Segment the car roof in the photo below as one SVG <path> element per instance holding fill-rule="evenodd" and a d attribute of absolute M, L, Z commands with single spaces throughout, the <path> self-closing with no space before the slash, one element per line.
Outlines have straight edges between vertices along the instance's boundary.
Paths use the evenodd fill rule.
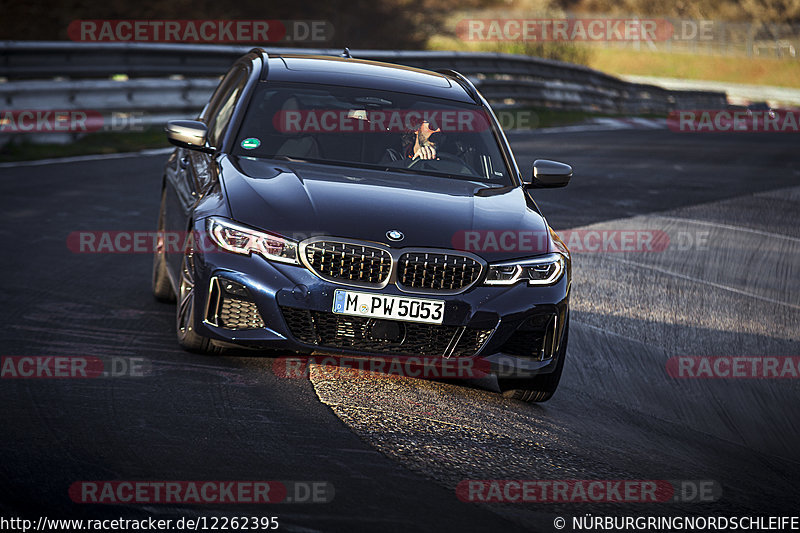
<path fill-rule="evenodd" d="M 266 81 L 293 82 L 329 85 L 336 85 L 398 92 L 451 100 L 475 104 L 475 100 L 468 93 L 455 79 L 440 73 L 396 64 L 331 56 L 288 54 L 274 55 L 270 53 Z"/>

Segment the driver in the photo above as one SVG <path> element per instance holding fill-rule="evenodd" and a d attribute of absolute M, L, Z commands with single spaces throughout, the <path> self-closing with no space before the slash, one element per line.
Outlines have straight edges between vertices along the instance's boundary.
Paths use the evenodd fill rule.
<path fill-rule="evenodd" d="M 419 160 L 434 160 L 439 159 L 437 151 L 443 141 L 443 134 L 437 123 L 423 119 L 415 128 L 405 131 L 400 138 L 401 143 L 398 150 L 392 147 L 386 148 L 380 161 L 381 164 L 388 164 L 392 166 L 404 166 L 408 167 Z"/>
<path fill-rule="evenodd" d="M 436 159 L 436 152 L 437 154 L 436 144 L 431 138 L 432 134 L 441 132 L 440 128 L 433 125 L 427 120 L 423 120 L 418 128 L 403 138 L 404 152 L 404 158 L 413 160 L 416 159 Z"/>

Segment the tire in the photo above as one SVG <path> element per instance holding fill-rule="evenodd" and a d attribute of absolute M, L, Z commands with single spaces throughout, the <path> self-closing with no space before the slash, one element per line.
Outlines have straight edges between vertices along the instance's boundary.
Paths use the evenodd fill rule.
<path fill-rule="evenodd" d="M 175 302 L 176 296 L 168 275 L 164 246 L 164 217 L 166 190 L 164 188 L 162 191 L 157 230 L 159 235 L 153 257 L 152 276 L 152 291 L 157 301 L 168 303 Z"/>
<path fill-rule="evenodd" d="M 502 379 L 498 380 L 502 394 L 505 397 L 526 402 L 537 403 L 546 402 L 553 396 L 559 385 L 565 361 L 568 341 L 569 320 L 567 320 L 561 344 L 559 348 L 558 359 L 556 369 L 551 373 L 538 375 L 531 378 L 523 379 Z"/>
<path fill-rule="evenodd" d="M 223 349 L 211 343 L 211 339 L 199 335 L 194 329 L 195 317 L 195 286 L 194 247 L 193 238 L 189 237 L 181 264 L 179 288 L 176 309 L 176 332 L 178 341 L 182 348 L 190 352 L 206 354 L 221 354 Z"/>

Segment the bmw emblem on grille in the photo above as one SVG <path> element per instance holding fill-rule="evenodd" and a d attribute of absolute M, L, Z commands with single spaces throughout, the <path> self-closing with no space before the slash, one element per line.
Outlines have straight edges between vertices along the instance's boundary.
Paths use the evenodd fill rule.
<path fill-rule="evenodd" d="M 386 233 L 387 238 L 390 240 L 395 241 L 399 241 L 403 239 L 404 238 L 404 234 L 398 230 L 391 230 Z"/>

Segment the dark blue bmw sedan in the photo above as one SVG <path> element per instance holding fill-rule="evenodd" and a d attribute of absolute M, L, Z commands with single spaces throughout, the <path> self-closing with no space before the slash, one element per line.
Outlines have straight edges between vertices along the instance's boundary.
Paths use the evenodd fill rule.
<path fill-rule="evenodd" d="M 220 353 L 235 347 L 267 351 L 314 352 L 367 357 L 418 357 L 482 361 L 491 367 L 497 389 L 507 396 L 528 401 L 546 401 L 557 389 L 564 363 L 569 322 L 570 254 L 538 209 L 531 194 L 536 188 L 565 186 L 573 173 L 567 164 L 538 159 L 525 175 L 520 172 L 492 109 L 468 79 L 453 71 L 435 72 L 344 57 L 285 55 L 276 58 L 257 48 L 233 64 L 197 120 L 170 121 L 165 130 L 175 146 L 164 171 L 152 289 L 159 300 L 177 301 L 176 326 L 179 343 L 191 352 Z M 180 240 L 178 252 L 169 246 Z"/>

